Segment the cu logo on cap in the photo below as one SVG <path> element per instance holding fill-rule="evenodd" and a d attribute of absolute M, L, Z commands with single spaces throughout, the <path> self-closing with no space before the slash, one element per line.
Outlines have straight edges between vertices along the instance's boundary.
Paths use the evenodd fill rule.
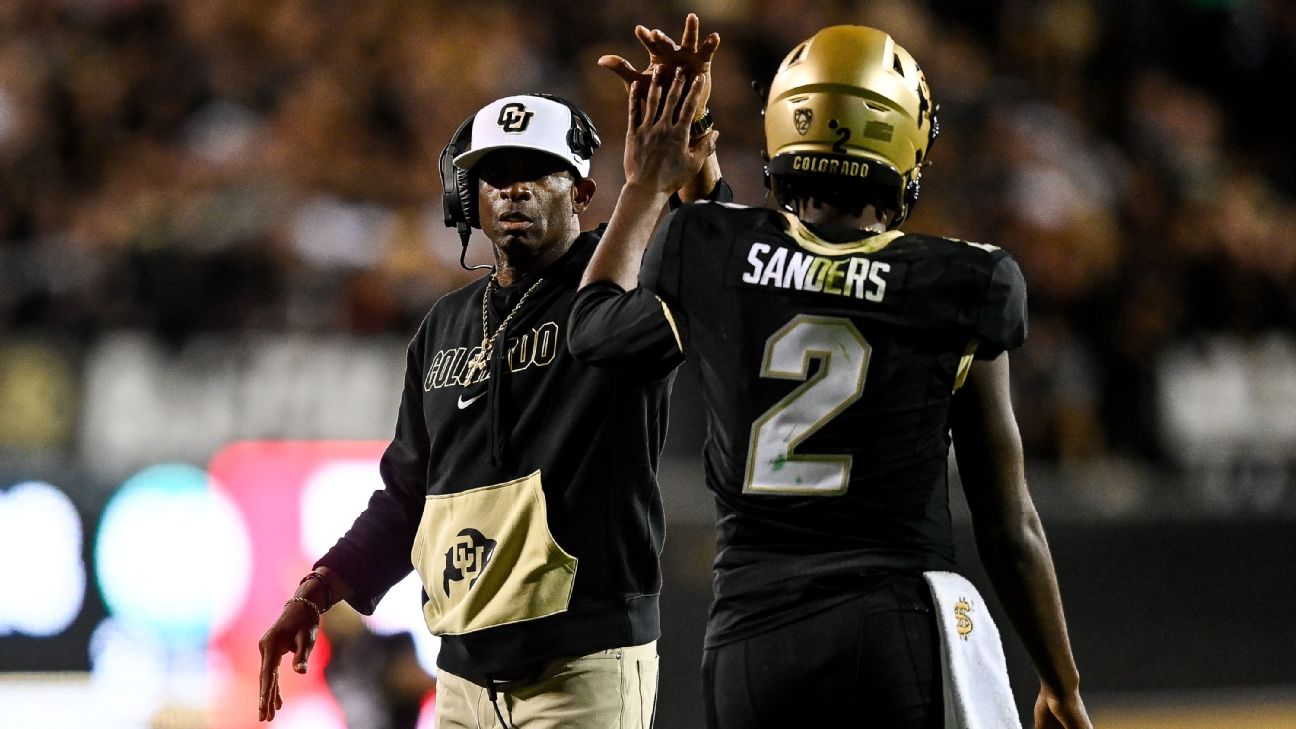
<path fill-rule="evenodd" d="M 525 131 L 535 112 L 528 111 L 522 103 L 512 102 L 501 107 L 497 123 L 505 132 L 518 133 Z"/>

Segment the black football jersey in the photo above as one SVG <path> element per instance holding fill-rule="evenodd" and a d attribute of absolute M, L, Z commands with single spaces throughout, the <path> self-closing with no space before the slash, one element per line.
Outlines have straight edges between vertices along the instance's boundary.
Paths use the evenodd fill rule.
<path fill-rule="evenodd" d="M 713 644 L 748 634 L 834 599 L 848 583 L 894 572 L 949 568 L 954 560 L 947 492 L 948 415 L 951 398 L 973 357 L 991 358 L 1022 343 L 1026 335 L 1025 284 L 1014 258 L 995 246 L 892 231 L 841 242 L 826 241 L 792 215 L 768 209 L 705 202 L 679 209 L 660 227 L 645 258 L 640 287 L 660 298 L 688 356 L 699 361 L 708 423 L 704 452 L 707 484 L 715 492 L 718 514 L 715 604 L 708 639 Z"/>

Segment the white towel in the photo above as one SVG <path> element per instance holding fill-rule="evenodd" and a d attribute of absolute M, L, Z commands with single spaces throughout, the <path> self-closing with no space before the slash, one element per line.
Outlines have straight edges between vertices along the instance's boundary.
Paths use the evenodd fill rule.
<path fill-rule="evenodd" d="M 1021 725 L 1010 687 L 999 633 L 985 603 L 974 585 L 958 574 L 942 571 L 928 571 L 923 574 L 930 587 L 936 608 L 940 633 L 946 729 L 1020 729 Z"/>

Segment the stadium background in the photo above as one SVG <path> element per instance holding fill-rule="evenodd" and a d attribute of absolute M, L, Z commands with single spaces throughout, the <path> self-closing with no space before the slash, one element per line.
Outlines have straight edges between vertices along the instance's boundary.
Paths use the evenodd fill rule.
<path fill-rule="evenodd" d="M 1087 698 L 1100 727 L 1296 727 L 1296 494 L 1296 158 L 1284 112 L 1296 82 L 1296 5 L 1280 0 L 932 0 L 925 2 L 702 1 L 646 7 L 553 0 L 521 3 L 73 0 L 13 0 L 0 4 L 0 727 L 246 725 L 256 692 L 245 683 L 256 637 L 314 549 L 331 542 L 373 479 L 367 465 L 392 429 L 405 341 L 433 300 L 473 278 L 458 268 L 458 239 L 441 221 L 436 155 L 457 124 L 490 98 L 540 89 L 573 98 L 591 113 L 606 141 L 591 174 L 601 184 L 586 225 L 607 219 L 622 179 L 623 89 L 593 62 L 605 52 L 643 61 L 630 31 L 637 22 L 676 33 L 689 10 L 723 35 L 712 101 L 725 171 L 741 202 L 762 202 L 759 103 L 748 82 L 769 76 L 790 46 L 825 25 L 847 21 L 886 28 L 923 63 L 941 110 L 942 129 L 910 229 L 996 243 L 1018 256 L 1031 286 L 1031 339 L 1011 360 L 1030 481 L 1051 537 Z M 668 519 L 660 728 L 700 726 L 699 649 L 713 546 L 698 454 L 703 430 L 694 374 L 686 367 L 676 392 L 663 479 Z M 286 695 L 310 708 L 279 722 L 336 727 L 336 711 L 320 684 L 289 680 Z M 1025 712 L 1036 689 L 1026 655 L 1002 618 L 1014 688 Z M 960 559 L 987 593 L 964 518 L 959 521 Z M 470 258 L 486 261 L 488 244 L 478 233 Z M 416 598 L 389 599 L 408 619 Z"/>

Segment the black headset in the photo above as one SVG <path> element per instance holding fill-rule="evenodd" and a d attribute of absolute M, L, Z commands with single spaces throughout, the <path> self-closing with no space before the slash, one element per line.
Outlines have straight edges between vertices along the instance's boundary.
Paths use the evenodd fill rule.
<path fill-rule="evenodd" d="M 488 264 L 466 265 L 466 252 L 472 228 L 480 228 L 477 205 L 477 181 L 475 175 L 454 165 L 454 158 L 471 150 L 471 132 L 475 114 L 461 123 L 440 155 L 439 169 L 443 192 L 443 216 L 445 226 L 457 228 L 462 244 L 460 262 L 462 267 L 468 270 L 494 267 Z M 548 99 L 563 104 L 571 111 L 571 124 L 566 138 L 569 148 L 579 158 L 588 160 L 601 145 L 601 139 L 593 122 L 585 112 L 568 100 L 551 94 L 532 93 L 525 95 Z"/>

